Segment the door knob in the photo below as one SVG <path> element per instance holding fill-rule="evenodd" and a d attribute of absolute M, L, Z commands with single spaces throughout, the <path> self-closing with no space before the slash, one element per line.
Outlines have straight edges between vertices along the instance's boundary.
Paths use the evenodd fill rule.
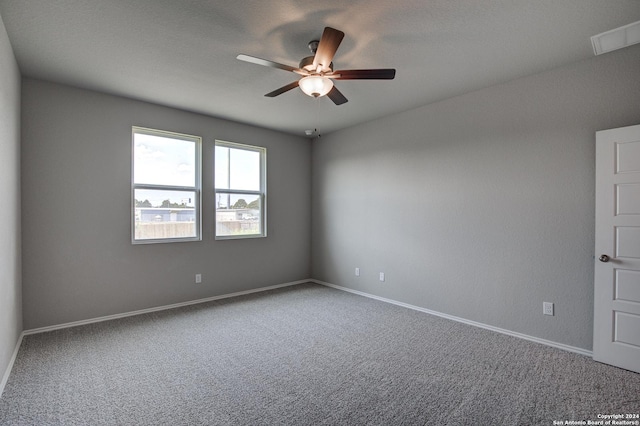
<path fill-rule="evenodd" d="M 609 255 L 603 254 L 599 257 L 599 259 L 601 262 L 605 262 L 605 263 L 609 261 L 610 259 Z"/>

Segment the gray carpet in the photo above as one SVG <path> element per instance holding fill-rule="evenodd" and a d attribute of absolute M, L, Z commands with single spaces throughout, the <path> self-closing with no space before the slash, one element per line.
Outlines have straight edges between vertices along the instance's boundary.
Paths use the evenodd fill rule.
<path fill-rule="evenodd" d="M 640 375 L 594 362 L 589 358 L 318 285 L 308 284 L 25 337 L 0 403 L 0 425 L 417 425 L 552 425 L 554 420 L 597 420 L 597 414 L 640 413 Z"/>

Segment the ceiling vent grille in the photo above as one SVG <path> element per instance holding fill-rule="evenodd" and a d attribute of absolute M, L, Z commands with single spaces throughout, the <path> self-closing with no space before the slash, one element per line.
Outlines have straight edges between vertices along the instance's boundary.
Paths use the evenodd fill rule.
<path fill-rule="evenodd" d="M 591 37 L 591 39 L 595 55 L 599 55 L 636 44 L 640 42 L 640 21 L 638 21 Z"/>

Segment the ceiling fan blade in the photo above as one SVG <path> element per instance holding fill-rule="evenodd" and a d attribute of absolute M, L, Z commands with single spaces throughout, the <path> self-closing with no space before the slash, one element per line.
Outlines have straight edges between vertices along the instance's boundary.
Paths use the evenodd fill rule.
<path fill-rule="evenodd" d="M 347 102 L 348 102 L 347 98 L 337 89 L 335 85 L 334 85 L 327 95 L 334 103 L 336 105 L 341 105 Z"/>
<path fill-rule="evenodd" d="M 396 71 L 395 69 L 363 69 L 361 70 L 340 70 L 336 71 L 331 75 L 327 75 L 330 78 L 338 80 L 368 79 L 378 79 L 387 80 L 394 79 Z M 335 77 L 331 76 L 336 75 Z"/>
<path fill-rule="evenodd" d="M 321 39 L 320 39 L 316 53 L 314 57 L 313 66 L 314 70 L 317 70 L 319 66 L 323 72 L 330 69 L 330 65 L 337 50 L 344 36 L 343 32 L 330 27 L 325 27 Z"/>
<path fill-rule="evenodd" d="M 265 94 L 266 97 L 274 97 L 293 89 L 297 87 L 298 87 L 298 81 L 294 81 L 294 82 L 275 90 L 269 93 Z"/>
<path fill-rule="evenodd" d="M 299 69 L 291 66 L 263 59 L 243 54 L 237 55 L 237 59 L 243 61 L 259 65 L 280 69 L 287 71 L 295 72 L 300 71 Z"/>

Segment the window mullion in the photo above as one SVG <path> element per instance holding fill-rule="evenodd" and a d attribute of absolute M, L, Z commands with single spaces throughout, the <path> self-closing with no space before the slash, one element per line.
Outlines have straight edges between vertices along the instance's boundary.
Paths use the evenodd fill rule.
<path fill-rule="evenodd" d="M 134 189 L 147 189 L 156 190 L 179 191 L 199 191 L 198 187 L 194 186 L 179 186 L 163 185 L 141 184 L 134 184 Z"/>
<path fill-rule="evenodd" d="M 245 190 L 224 189 L 216 188 L 215 191 L 216 193 L 233 194 L 237 194 L 244 195 L 242 194 L 251 195 L 261 195 L 262 193 L 261 191 Z"/>

